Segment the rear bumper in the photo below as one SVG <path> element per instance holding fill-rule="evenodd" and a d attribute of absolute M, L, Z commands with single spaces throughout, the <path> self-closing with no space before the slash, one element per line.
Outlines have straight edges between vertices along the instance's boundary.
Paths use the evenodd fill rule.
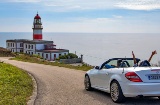
<path fill-rule="evenodd" d="M 125 97 L 135 97 L 140 95 L 145 96 L 149 96 L 153 97 L 151 96 L 155 97 L 153 96 L 157 97 L 155 96 L 160 96 L 160 83 L 142 83 L 131 82 L 127 83 L 122 83 L 121 86 L 123 93 Z"/>

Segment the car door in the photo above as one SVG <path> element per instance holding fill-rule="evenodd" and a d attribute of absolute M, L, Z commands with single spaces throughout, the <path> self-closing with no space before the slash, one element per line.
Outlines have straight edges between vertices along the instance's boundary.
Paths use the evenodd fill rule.
<path fill-rule="evenodd" d="M 99 69 L 94 69 L 90 71 L 90 78 L 91 84 L 93 87 L 97 87 L 98 86 L 97 81 L 96 75 L 98 74 Z"/>
<path fill-rule="evenodd" d="M 95 76 L 96 81 L 95 79 L 96 82 L 96 85 L 100 88 L 107 89 L 109 86 L 110 74 L 112 69 L 111 68 L 109 69 L 102 69 L 98 70 L 96 75 Z"/>

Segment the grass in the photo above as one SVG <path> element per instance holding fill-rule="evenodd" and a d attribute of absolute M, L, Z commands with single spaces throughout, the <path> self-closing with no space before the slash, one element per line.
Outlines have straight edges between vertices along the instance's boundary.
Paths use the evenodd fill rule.
<path fill-rule="evenodd" d="M 16 67 L 9 64 L 6 64 L 1 62 L 0 65 L 0 105 L 26 105 L 29 98 L 32 94 L 33 88 L 33 83 L 31 77 L 24 71 Z"/>
<path fill-rule="evenodd" d="M 14 58 L 11 58 L 11 60 L 15 60 L 27 62 L 35 63 L 49 65 L 55 66 L 68 68 L 73 69 L 86 71 L 92 68 L 94 67 L 84 64 L 81 66 L 75 66 L 67 64 L 65 64 L 57 62 L 50 62 L 46 60 L 42 59 L 41 59 L 38 57 L 33 56 L 24 54 L 20 54 L 18 55 Z"/>

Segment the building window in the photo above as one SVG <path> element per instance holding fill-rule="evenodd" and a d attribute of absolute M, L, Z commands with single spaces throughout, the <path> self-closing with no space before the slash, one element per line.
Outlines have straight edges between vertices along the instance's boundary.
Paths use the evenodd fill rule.
<path fill-rule="evenodd" d="M 12 48 L 12 44 L 11 42 L 11 46 Z"/>
<path fill-rule="evenodd" d="M 23 52 L 23 50 L 20 50 L 20 52 Z"/>
<path fill-rule="evenodd" d="M 23 47 L 23 43 L 20 43 L 20 47 Z"/>
<path fill-rule="evenodd" d="M 8 47 L 10 47 L 10 43 L 8 43 Z"/>
<path fill-rule="evenodd" d="M 66 53 L 63 54 L 66 55 Z"/>
<path fill-rule="evenodd" d="M 32 44 L 31 49 L 33 49 L 33 45 Z"/>
<path fill-rule="evenodd" d="M 13 42 L 13 46 L 14 48 L 14 44 Z"/>
<path fill-rule="evenodd" d="M 42 52 L 42 56 L 43 58 L 43 54 Z"/>
<path fill-rule="evenodd" d="M 58 55 L 61 56 L 61 54 Z"/>
<path fill-rule="evenodd" d="M 30 55 L 30 52 L 29 53 Z"/>
<path fill-rule="evenodd" d="M 48 58 L 48 54 L 46 54 L 46 58 Z"/>
<path fill-rule="evenodd" d="M 27 55 L 27 50 L 26 53 Z"/>
<path fill-rule="evenodd" d="M 27 49 L 27 45 L 26 43 L 26 47 Z"/>
<path fill-rule="evenodd" d="M 30 53 L 33 55 L 33 52 Z"/>

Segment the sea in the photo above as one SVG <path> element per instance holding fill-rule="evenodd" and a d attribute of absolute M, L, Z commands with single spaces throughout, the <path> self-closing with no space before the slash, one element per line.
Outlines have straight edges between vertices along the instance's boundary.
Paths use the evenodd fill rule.
<path fill-rule="evenodd" d="M 132 52 L 133 50 L 136 57 L 136 58 L 140 58 L 142 60 L 148 60 L 152 52 L 152 51 L 156 50 L 157 54 L 153 56 L 153 58 L 150 63 L 156 64 L 160 63 L 160 34 L 158 33 L 60 33 L 48 32 L 44 32 L 43 35 L 43 40 L 47 40 L 54 41 L 54 44 L 58 45 L 57 46 L 57 48 L 65 49 L 69 49 L 69 52 L 77 54 L 80 58 L 81 53 L 83 55 L 83 59 L 85 63 L 95 66 L 100 65 L 107 60 L 111 58 L 115 58 L 124 57 L 129 58 L 127 57 L 132 57 Z M 0 47 L 6 47 L 6 40 L 11 39 L 32 39 L 32 32 L 0 32 Z"/>

